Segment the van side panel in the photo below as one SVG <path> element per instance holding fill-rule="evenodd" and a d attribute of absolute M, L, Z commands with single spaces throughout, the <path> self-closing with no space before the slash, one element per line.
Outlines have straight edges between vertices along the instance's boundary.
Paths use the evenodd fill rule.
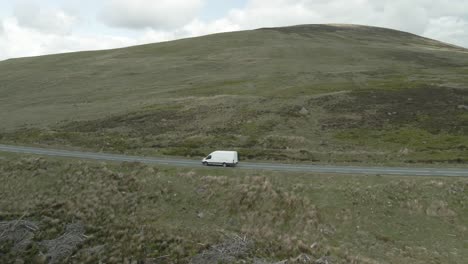
<path fill-rule="evenodd" d="M 223 163 L 234 166 L 238 163 L 238 153 L 235 151 L 215 151 L 210 154 L 212 158 L 207 162 L 210 164 L 222 165 Z"/>

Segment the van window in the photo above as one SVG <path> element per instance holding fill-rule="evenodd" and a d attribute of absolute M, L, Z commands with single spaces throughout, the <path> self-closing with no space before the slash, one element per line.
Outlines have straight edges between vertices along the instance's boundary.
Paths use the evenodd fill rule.
<path fill-rule="evenodd" d="M 212 158 L 213 157 L 210 155 L 205 158 L 208 160 Z"/>

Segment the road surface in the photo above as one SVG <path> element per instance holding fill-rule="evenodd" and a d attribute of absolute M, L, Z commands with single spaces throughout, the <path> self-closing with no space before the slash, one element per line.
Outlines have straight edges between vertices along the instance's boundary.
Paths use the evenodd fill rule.
<path fill-rule="evenodd" d="M 243 169 L 266 170 L 277 171 L 300 172 L 328 173 L 339 174 L 356 174 L 377 175 L 375 174 L 388 175 L 421 176 L 436 176 L 459 177 L 468 177 L 468 168 L 440 168 L 386 167 L 368 167 L 346 166 L 310 165 L 289 164 L 267 163 L 262 163 L 240 162 L 236 168 Z M 108 161 L 127 162 L 139 162 L 148 164 L 163 165 L 170 165 L 180 167 L 202 167 L 200 160 L 160 158 L 143 157 L 101 153 L 61 150 L 29 147 L 5 145 L 0 145 L 0 151 L 7 152 L 51 156 Z"/>

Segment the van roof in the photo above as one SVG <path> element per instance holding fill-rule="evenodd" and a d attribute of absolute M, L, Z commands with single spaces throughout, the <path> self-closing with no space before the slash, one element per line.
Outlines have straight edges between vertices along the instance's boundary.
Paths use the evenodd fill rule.
<path fill-rule="evenodd" d="M 219 151 L 215 151 L 212 153 L 237 153 L 237 151 L 231 151 L 217 150 Z"/>

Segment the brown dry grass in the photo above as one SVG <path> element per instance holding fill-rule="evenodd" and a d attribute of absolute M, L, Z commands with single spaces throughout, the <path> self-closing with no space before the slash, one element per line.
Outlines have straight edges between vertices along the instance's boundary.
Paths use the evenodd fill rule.
<path fill-rule="evenodd" d="M 328 175 L 269 173 L 207 168 L 190 170 L 147 166 L 136 163 L 111 164 L 47 159 L 9 157 L 0 161 L 0 221 L 15 220 L 24 215 L 24 219 L 38 223 L 39 230 L 35 232 L 32 245 L 19 255 L 11 250 L 11 244 L 0 243 L 0 260 L 7 263 L 17 259 L 36 261 L 41 252 L 47 255 L 47 249 L 40 246 L 42 241 L 52 240 L 66 233 L 67 224 L 79 222 L 85 226 L 85 243 L 73 250 L 71 257 L 62 261 L 93 263 L 100 261 L 115 263 L 134 260 L 144 260 L 150 263 L 186 263 L 202 255 L 209 256 L 217 249 L 227 253 L 218 259 L 264 263 L 309 259 L 310 263 L 318 259 L 327 260 L 333 263 L 428 263 L 433 262 L 462 263 L 468 256 L 464 242 L 467 235 L 468 183 L 466 179 L 448 178 L 418 178 L 367 176 L 338 176 Z M 239 254 L 231 254 L 226 241 L 237 237 L 245 238 L 250 244 Z"/>

